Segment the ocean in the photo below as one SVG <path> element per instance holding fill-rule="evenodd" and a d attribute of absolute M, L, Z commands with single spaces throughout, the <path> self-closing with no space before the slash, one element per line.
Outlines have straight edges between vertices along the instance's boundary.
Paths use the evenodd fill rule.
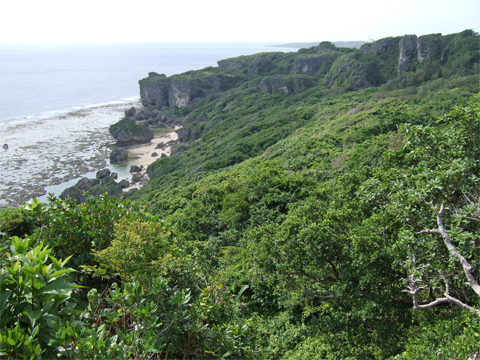
<path fill-rule="evenodd" d="M 218 60 L 261 52 L 282 51 L 294 51 L 296 49 L 265 47 L 272 44 L 248 43 L 131 43 L 81 44 L 0 44 L 0 146 L 7 144 L 9 149 L 0 149 L 0 208 L 15 206 L 33 197 L 38 197 L 50 191 L 58 195 L 66 186 L 71 186 L 82 176 L 93 177 L 96 171 L 106 166 L 120 173 L 120 178 L 129 176 L 128 171 L 112 167 L 108 162 L 108 149 L 104 146 L 113 140 L 108 133 L 108 127 L 120 119 L 125 109 L 133 106 L 139 106 L 139 93 L 138 80 L 147 76 L 150 71 L 171 75 L 217 65 Z"/>

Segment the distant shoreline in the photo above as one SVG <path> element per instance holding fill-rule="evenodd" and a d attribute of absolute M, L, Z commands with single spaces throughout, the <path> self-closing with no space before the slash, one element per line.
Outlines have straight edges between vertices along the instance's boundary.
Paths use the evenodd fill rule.
<path fill-rule="evenodd" d="M 298 49 L 303 48 L 309 48 L 313 46 L 317 46 L 319 45 L 321 41 L 317 42 L 306 42 L 290 43 L 274 45 L 268 45 L 264 47 L 273 47 L 294 48 Z M 368 41 L 366 41 L 332 41 L 333 44 L 338 47 L 361 48 L 359 47 Z"/>

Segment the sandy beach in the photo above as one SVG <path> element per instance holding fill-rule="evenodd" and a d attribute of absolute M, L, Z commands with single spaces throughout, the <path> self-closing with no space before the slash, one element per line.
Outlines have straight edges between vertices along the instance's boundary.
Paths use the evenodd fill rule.
<path fill-rule="evenodd" d="M 137 165 L 139 166 L 143 166 L 143 170 L 140 172 L 145 176 L 143 177 L 148 177 L 146 170 L 148 165 L 159 159 L 164 153 L 166 156 L 170 156 L 171 150 L 172 145 L 167 145 L 162 149 L 158 149 L 156 148 L 158 144 L 162 143 L 166 144 L 171 141 L 175 141 L 178 139 L 178 135 L 175 131 L 180 127 L 177 126 L 170 132 L 160 136 L 153 139 L 150 144 L 132 146 L 127 148 L 129 155 L 129 159 Z M 131 186 L 127 188 L 123 189 L 123 191 L 127 191 L 133 188 L 140 188 L 144 184 L 143 180 L 142 182 L 131 184 Z M 152 156 L 153 153 L 157 153 L 157 156 Z"/>

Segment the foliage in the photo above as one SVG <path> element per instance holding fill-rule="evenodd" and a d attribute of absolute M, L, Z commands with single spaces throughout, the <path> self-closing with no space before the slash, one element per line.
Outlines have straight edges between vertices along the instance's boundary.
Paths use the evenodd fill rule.
<path fill-rule="evenodd" d="M 8 323 L 0 332 L 1 352 L 13 357 L 108 358 L 224 358 L 279 359 L 322 358 L 331 359 L 473 358 L 478 351 L 478 318 L 473 314 L 445 301 L 424 311 L 413 310 L 409 280 L 423 280 L 417 294 L 416 308 L 449 296 L 476 310 L 479 299 L 465 281 L 465 268 L 445 245 L 444 236 L 433 231 L 439 227 L 437 211 L 445 204 L 441 217 L 452 244 L 471 266 L 472 277 L 478 281 L 479 134 L 478 113 L 479 93 L 478 56 L 478 35 L 468 31 L 446 36 L 435 34 L 418 38 L 431 44 L 431 58 L 412 61 L 410 71 L 398 75 L 398 37 L 363 45 L 360 50 L 340 49 L 328 44 L 288 54 L 271 53 L 227 59 L 220 67 L 187 72 L 171 78 L 208 89 L 214 80 L 239 82 L 232 90 L 218 92 L 179 109 L 169 109 L 169 116 L 178 116 L 199 138 L 182 145 L 185 151 L 156 161 L 148 170 L 151 181 L 131 198 L 134 203 L 109 196 L 90 197 L 82 204 L 52 197 L 48 205 L 34 201 L 24 208 L 1 213 L 7 227 L 0 249 L 4 256 L 0 302 Z M 311 87 L 299 87 L 287 93 L 262 91 L 258 85 L 266 78 L 295 79 L 294 59 L 320 56 L 322 52 L 348 57 L 358 73 L 381 87 L 351 91 L 341 82 L 332 87 L 323 80 L 333 60 L 315 74 L 301 74 Z M 37 281 L 57 282 L 55 271 L 64 271 L 57 279 L 67 285 L 54 294 L 60 304 L 41 313 Z M 12 244 L 20 249 L 21 256 L 6 254 Z M 29 234 L 27 241 L 8 236 Z M 169 78 L 142 79 L 146 82 L 165 81 Z"/>
<path fill-rule="evenodd" d="M 2 292 L 0 299 L 1 330 L 0 339 L 0 352 L 10 357 L 21 357 L 25 356 L 36 358 L 42 356 L 52 357 L 54 349 L 49 343 L 55 338 L 55 330 L 65 325 L 72 315 L 79 312 L 73 299 L 72 291 L 80 287 L 68 281 L 68 274 L 75 270 L 64 267 L 69 258 L 62 261 L 49 255 L 52 249 L 41 244 L 30 248 L 30 239 L 20 239 L 14 236 L 11 241 L 11 253 L 6 253 L 2 266 L 0 281 Z"/>

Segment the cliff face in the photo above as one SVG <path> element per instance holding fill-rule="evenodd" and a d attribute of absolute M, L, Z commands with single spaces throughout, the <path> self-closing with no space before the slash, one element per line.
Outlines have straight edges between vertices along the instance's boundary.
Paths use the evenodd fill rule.
<path fill-rule="evenodd" d="M 315 74 L 323 65 L 332 62 L 342 54 L 333 52 L 326 52 L 317 56 L 301 56 L 297 57 L 294 61 L 294 65 L 293 66 L 296 71 L 303 74 Z"/>
<path fill-rule="evenodd" d="M 180 108 L 196 102 L 202 98 L 235 88 L 240 84 L 249 82 L 248 87 L 270 93 L 278 91 L 287 94 L 298 92 L 319 81 L 331 87 L 337 86 L 352 91 L 379 85 L 396 78 L 400 75 L 421 70 L 427 74 L 439 71 L 444 65 L 451 71 L 461 68 L 470 70 L 480 61 L 479 48 L 479 36 L 471 30 L 466 30 L 461 33 L 444 36 L 435 34 L 421 36 L 411 35 L 384 38 L 370 43 L 363 44 L 360 49 L 336 47 L 332 42 L 322 42 L 318 46 L 287 53 L 262 53 L 249 56 L 242 56 L 218 61 L 218 66 L 167 77 L 162 74 L 150 73 L 148 78 L 140 80 L 140 93 L 143 106 L 148 107 L 154 106 L 158 109 L 171 108 Z"/>
<path fill-rule="evenodd" d="M 154 106 L 160 109 L 168 107 L 173 107 L 178 108 L 186 106 L 196 101 L 201 98 L 212 95 L 219 92 L 226 91 L 233 88 L 237 85 L 239 78 L 233 75 L 222 74 L 207 76 L 200 78 L 182 76 L 164 77 L 151 77 L 139 80 L 141 100 L 143 107 Z"/>

